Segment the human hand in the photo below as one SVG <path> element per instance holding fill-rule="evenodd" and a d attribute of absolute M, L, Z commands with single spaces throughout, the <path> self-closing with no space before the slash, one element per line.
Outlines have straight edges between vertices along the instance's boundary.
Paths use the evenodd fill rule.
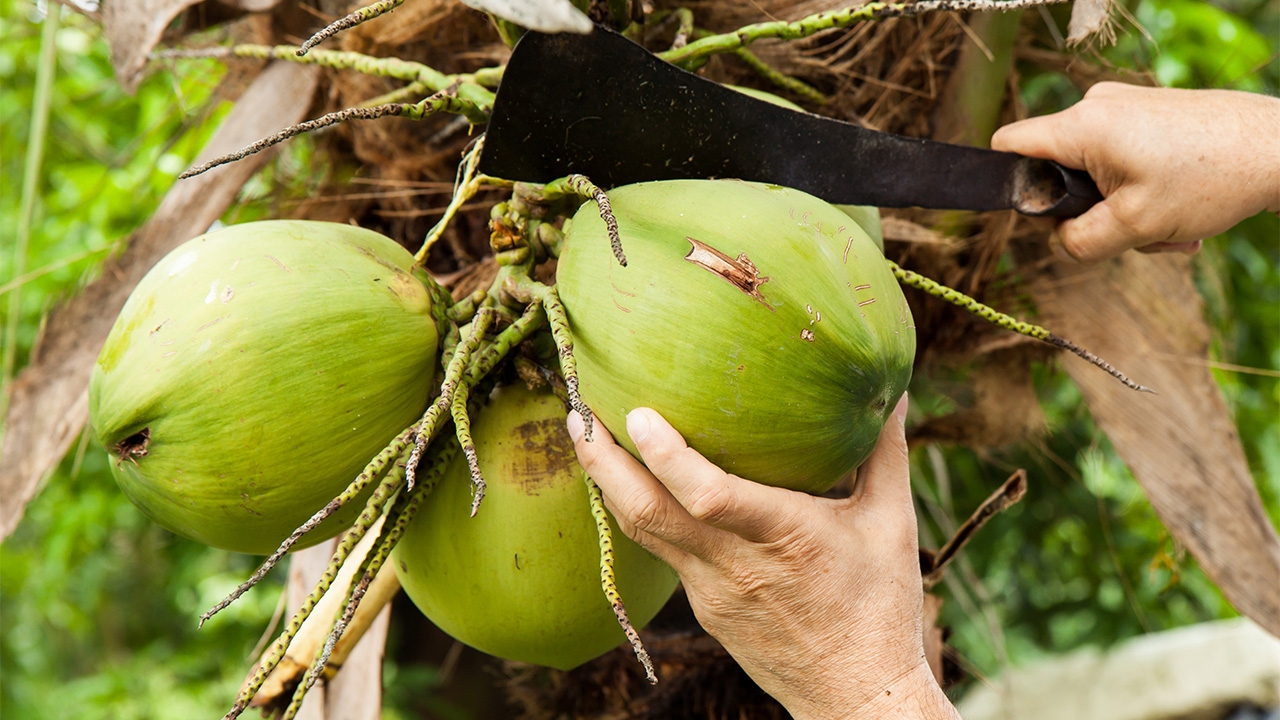
<path fill-rule="evenodd" d="M 1130 247 L 1146 252 L 1177 251 L 1194 254 L 1204 240 L 1263 210 L 1280 211 L 1280 99 L 1237 91 L 1152 88 L 1105 82 L 1094 85 L 1079 103 L 1059 113 L 1020 121 L 999 129 L 991 139 L 992 148 L 1056 161 L 1066 166 L 1088 171 L 1106 199 L 1077 218 L 1066 220 L 1057 228 L 1063 250 L 1080 262 L 1095 262 L 1114 257 Z"/>
<path fill-rule="evenodd" d="M 642 407 L 629 413 L 626 428 L 648 468 L 622 449 L 597 422 L 593 442 L 584 441 L 581 416 L 571 412 L 568 424 L 581 465 L 598 484 L 622 531 L 678 571 L 695 615 L 708 633 L 717 638 L 759 686 L 782 703 L 798 720 L 872 717 L 959 718 L 927 668 L 922 645 L 922 584 L 903 424 L 905 396 L 887 423 L 876 448 L 860 470 L 856 489 L 849 499 L 828 499 L 759 484 L 725 473 L 685 444 L 681 436 L 655 411 Z"/>

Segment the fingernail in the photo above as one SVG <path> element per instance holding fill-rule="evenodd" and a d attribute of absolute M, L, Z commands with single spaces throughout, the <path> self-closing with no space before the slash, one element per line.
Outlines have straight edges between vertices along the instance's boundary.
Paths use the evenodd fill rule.
<path fill-rule="evenodd" d="M 628 434 L 635 443 L 639 443 L 644 441 L 650 433 L 650 422 L 647 414 L 638 408 L 628 413 L 626 422 Z"/>
<path fill-rule="evenodd" d="M 570 411 L 566 420 L 566 426 L 569 434 L 573 442 L 576 443 L 580 441 L 584 434 L 584 425 L 582 417 L 577 411 Z"/>
<path fill-rule="evenodd" d="M 905 391 L 894 409 L 893 414 L 899 421 L 904 423 L 908 408 L 908 395 Z"/>

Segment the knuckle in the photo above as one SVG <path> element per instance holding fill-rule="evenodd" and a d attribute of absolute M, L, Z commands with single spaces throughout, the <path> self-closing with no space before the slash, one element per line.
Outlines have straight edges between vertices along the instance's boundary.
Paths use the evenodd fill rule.
<path fill-rule="evenodd" d="M 734 504 L 731 490 L 723 483 L 703 485 L 690 500 L 686 508 L 691 516 L 700 521 L 713 524 L 723 519 L 730 511 Z"/>
<path fill-rule="evenodd" d="M 645 493 L 633 498 L 628 505 L 627 520 L 635 529 L 645 533 L 653 533 L 661 529 L 665 521 L 666 513 L 660 499 L 650 493 Z"/>
<path fill-rule="evenodd" d="M 1104 81 L 1093 84 L 1084 94 L 1084 99 L 1092 99 L 1094 100 L 1106 97 L 1113 96 L 1118 92 L 1122 92 L 1127 86 L 1125 84 L 1112 81 Z"/>
<path fill-rule="evenodd" d="M 1163 213 L 1155 213 L 1144 210 L 1151 204 L 1148 200 L 1135 193 L 1127 196 L 1118 202 L 1114 214 L 1117 221 L 1131 237 L 1142 240 L 1154 240 L 1163 239 L 1169 234 L 1167 221 Z"/>

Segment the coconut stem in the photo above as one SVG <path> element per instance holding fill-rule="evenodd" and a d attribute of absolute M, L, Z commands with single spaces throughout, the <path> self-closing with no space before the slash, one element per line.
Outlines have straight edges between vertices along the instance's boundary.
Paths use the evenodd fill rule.
<path fill-rule="evenodd" d="M 652 661 L 637 632 L 630 621 L 620 593 L 617 588 L 614 566 L 614 554 L 612 531 L 599 487 L 591 478 L 584 473 L 583 478 L 587 487 L 591 512 L 595 521 L 600 552 L 600 578 L 603 591 L 610 604 L 619 624 L 644 668 L 648 682 L 655 685 L 658 681 Z"/>
<path fill-rule="evenodd" d="M 484 146 L 484 137 L 482 134 L 471 146 L 464 156 L 456 177 L 453 195 L 443 215 L 427 234 L 422 245 L 415 255 L 415 260 L 418 265 L 425 265 L 426 258 L 431 248 L 440 238 L 460 208 L 478 192 L 480 185 L 480 180 L 477 176 L 479 160 Z"/>
<path fill-rule="evenodd" d="M 524 313 L 509 326 L 498 334 L 496 338 L 477 353 L 475 360 L 467 372 L 467 384 L 475 385 L 488 375 L 510 352 L 513 348 L 533 334 L 541 325 L 544 317 L 540 303 L 532 303 L 525 308 Z"/>
<path fill-rule="evenodd" d="M 455 323 L 452 319 L 455 305 L 452 295 L 428 273 L 421 273 L 422 278 L 428 289 L 431 300 L 431 305 L 430 309 L 432 317 L 436 324 L 437 339 L 444 339 L 452 329 L 456 327 Z"/>
<path fill-rule="evenodd" d="M 194 50 L 184 49 L 158 52 L 151 56 L 158 58 L 223 58 L 270 59 L 319 66 L 337 70 L 351 70 L 364 74 L 422 83 L 431 93 L 453 88 L 459 97 L 470 102 L 487 114 L 495 94 L 482 85 L 493 84 L 503 70 L 499 67 L 481 69 L 472 74 L 445 74 L 427 65 L 394 57 L 382 58 L 349 51 L 316 50 L 302 57 L 296 56 L 297 47 L 284 45 L 274 46 L 251 44 L 243 44 L 227 48 L 214 48 Z"/>
<path fill-rule="evenodd" d="M 679 48 L 675 48 L 659 54 L 660 58 L 682 67 L 696 67 L 712 55 L 731 52 L 757 41 L 765 39 L 797 40 L 807 38 L 828 29 L 848 27 L 863 21 L 915 16 L 934 11 L 1006 11 L 1064 2 L 1066 0 L 921 0 L 917 2 L 890 3 L 876 2 L 832 12 L 822 12 L 793 22 L 775 21 L 744 26 L 733 32 L 709 36 Z"/>
<path fill-rule="evenodd" d="M 412 428 L 408 428 L 399 435 L 371 461 L 350 485 L 285 539 L 273 554 L 264 561 L 248 580 L 241 584 L 220 602 L 201 615 L 199 622 L 200 628 L 210 618 L 231 604 L 260 581 L 300 539 L 362 492 L 372 479 L 382 473 L 390 461 L 404 450 L 412 434 Z"/>
<path fill-rule="evenodd" d="M 448 316 L 450 320 L 456 323 L 465 323 L 470 321 L 474 316 L 478 308 L 488 296 L 487 290 L 483 289 L 479 289 L 456 303 L 450 308 Z"/>
<path fill-rule="evenodd" d="M 593 415 L 591 411 L 582 400 L 579 393 L 579 382 L 573 350 L 573 343 L 566 312 L 554 287 L 542 286 L 540 298 L 546 312 L 549 326 L 559 354 L 561 370 L 564 378 L 571 407 L 581 415 L 584 425 L 584 436 L 588 442 L 592 441 Z"/>
<path fill-rule="evenodd" d="M 421 98 L 432 93 L 428 85 L 418 80 L 407 85 L 364 101 L 357 107 L 372 107 L 380 105 L 412 101 L 417 98 Z"/>
<path fill-rule="evenodd" d="M 451 408 L 451 412 L 455 425 L 456 436 L 466 457 L 469 468 L 473 489 L 473 495 L 470 513 L 471 517 L 475 516 L 484 497 L 487 485 L 484 479 L 478 463 L 478 459 L 471 433 L 470 417 L 467 411 L 467 403 L 470 390 L 469 384 L 461 383 L 456 391 Z"/>
<path fill-rule="evenodd" d="M 743 46 L 731 52 L 741 61 L 763 78 L 780 88 L 798 95 L 816 104 L 821 105 L 827 103 L 829 99 L 815 88 L 800 80 L 785 74 L 770 66 Z M 714 34 L 706 30 L 698 30 L 693 35 L 698 39 L 712 37 Z M 684 46 L 673 43 L 672 50 Z"/>
<path fill-rule="evenodd" d="M 473 354 L 480 345 L 496 316 L 496 311 L 490 307 L 483 307 L 478 311 L 475 320 L 471 323 L 471 334 L 460 343 L 448 362 L 439 397 L 430 405 L 417 427 L 417 436 L 408 461 L 407 478 L 407 488 L 413 490 L 418 463 L 428 444 L 438 431 L 446 412 L 450 414 L 455 393 L 459 383 L 464 382 L 464 373 Z"/>
<path fill-rule="evenodd" d="M 732 53 L 759 75 L 781 89 L 791 92 L 819 105 L 827 103 L 829 99 L 815 88 L 800 80 L 780 72 L 767 64 L 753 53 L 744 48 L 739 48 Z"/>
<path fill-rule="evenodd" d="M 360 8 L 326 27 L 313 35 L 300 46 L 295 52 L 298 57 L 306 55 L 310 49 L 327 39 L 341 32 L 390 12 L 401 5 L 404 0 L 380 0 L 373 4 Z"/>
<path fill-rule="evenodd" d="M 409 522 L 414 518 L 423 499 L 430 494 L 448 467 L 457 451 L 458 445 L 452 438 L 447 438 L 433 445 L 427 459 L 429 469 L 415 491 L 406 490 L 398 494 L 387 514 L 387 518 L 372 550 L 365 556 L 347 588 L 342 608 L 335 618 L 326 641 L 316 654 L 302 681 L 298 685 L 281 720 L 290 720 L 296 716 L 307 693 L 324 671 L 339 641 L 351 623 L 365 595 L 404 533 Z"/>
<path fill-rule="evenodd" d="M 594 184 L 585 176 L 578 174 L 573 174 L 547 184 L 543 189 L 544 196 L 549 199 L 554 199 L 568 195 L 576 195 L 593 200 L 597 203 L 600 216 L 605 223 L 614 255 L 621 266 L 626 267 L 627 261 L 621 243 L 616 216 L 612 212 L 610 201 L 604 191 Z"/>
<path fill-rule="evenodd" d="M 289 644 L 309 615 L 336 577 L 342 565 L 354 547 L 382 513 L 389 500 L 403 486 L 405 478 L 401 464 L 396 463 L 377 487 L 353 525 L 343 536 L 328 565 L 313 589 L 296 612 L 292 615 L 288 623 L 244 685 L 231 710 L 224 716 L 223 720 L 234 720 L 244 711 L 271 672 L 283 658 Z"/>
<path fill-rule="evenodd" d="M 962 293 L 912 271 L 903 269 L 894 262 L 886 260 L 895 277 L 903 284 L 923 291 L 933 296 L 955 305 L 993 324 L 1023 335 L 1034 338 L 1071 352 L 1104 370 L 1130 388 L 1142 392 L 1153 392 L 1150 388 L 1140 385 L 1099 357 L 1067 340 L 1060 338 L 1041 326 L 1021 321 L 998 311 Z"/>
<path fill-rule="evenodd" d="M 694 32 L 694 16 L 691 9 L 684 7 L 680 7 L 673 10 L 673 15 L 677 19 L 678 25 L 677 30 L 672 42 L 671 49 L 678 49 L 687 45 L 690 38 Z"/>

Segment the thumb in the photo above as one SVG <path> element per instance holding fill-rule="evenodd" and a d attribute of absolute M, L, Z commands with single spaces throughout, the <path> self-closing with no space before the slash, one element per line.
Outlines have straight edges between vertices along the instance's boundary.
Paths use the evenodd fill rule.
<path fill-rule="evenodd" d="M 904 421 L 908 405 L 908 394 L 904 393 L 881 432 L 878 442 L 872 453 L 859 469 L 856 497 L 860 504 L 869 503 L 905 504 L 909 506 L 912 502 L 910 484 L 908 447 L 906 443 Z"/>
<path fill-rule="evenodd" d="M 1065 166 L 1077 169 L 1086 169 L 1083 150 L 1072 131 L 1072 125 L 1062 112 L 1015 122 L 998 129 L 991 139 L 991 149 L 1012 152 L 1032 157 L 1053 160 Z"/>
<path fill-rule="evenodd" d="M 1066 252 L 1081 263 L 1094 263 L 1116 257 L 1129 248 L 1143 244 L 1143 238 L 1136 237 L 1134 230 L 1118 218 L 1113 209 L 1114 195 L 1077 217 L 1063 221 L 1056 229 L 1063 248 Z"/>

